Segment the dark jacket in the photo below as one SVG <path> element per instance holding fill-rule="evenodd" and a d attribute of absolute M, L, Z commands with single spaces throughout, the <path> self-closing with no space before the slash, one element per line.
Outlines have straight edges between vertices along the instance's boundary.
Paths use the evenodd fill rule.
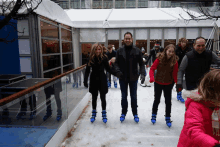
<path fill-rule="evenodd" d="M 176 55 L 179 57 L 178 64 L 178 68 L 179 68 L 182 60 L 186 53 L 192 50 L 192 49 L 188 47 L 187 46 L 185 50 L 183 50 L 182 51 L 181 46 L 177 45 L 176 48 L 175 53 L 176 51 Z"/>
<path fill-rule="evenodd" d="M 112 50 L 111 54 L 108 50 L 108 52 L 106 54 L 108 58 L 109 61 L 112 57 L 116 57 L 116 51 Z"/>
<path fill-rule="evenodd" d="M 211 63 L 212 61 L 212 51 L 208 50 L 206 50 L 202 53 L 200 54 L 193 49 L 193 50 L 187 53 L 186 54 L 188 61 L 188 65 L 185 70 L 186 85 L 188 89 L 188 87 L 193 87 L 187 90 L 192 90 L 197 88 L 197 87 L 200 82 L 200 81 L 207 72 L 209 72 Z"/>
<path fill-rule="evenodd" d="M 147 60 L 149 56 L 145 55 L 145 53 L 142 53 L 142 59 L 145 58 L 146 62 Z M 145 62 L 144 62 L 145 65 L 147 63 Z"/>
<path fill-rule="evenodd" d="M 91 71 L 90 79 L 89 92 L 93 94 L 98 94 L 98 90 L 100 90 L 100 93 L 106 94 L 108 92 L 107 79 L 105 72 L 104 74 L 104 69 L 105 69 L 112 74 L 115 75 L 115 72 L 111 70 L 109 65 L 107 57 L 104 57 L 100 64 L 97 57 L 94 58 L 94 63 L 91 63 L 91 66 L 88 65 L 88 62 L 87 64 L 85 73 L 84 82 L 86 82 L 88 81 L 88 77 L 90 73 L 90 68 L 92 68 L 92 73 Z"/>
<path fill-rule="evenodd" d="M 127 80 L 126 78 L 127 76 L 126 71 L 129 70 L 130 77 L 129 80 L 132 81 L 137 81 L 139 76 L 138 71 L 138 63 L 140 67 L 140 72 L 144 77 L 145 73 L 145 70 L 143 61 L 142 56 L 142 54 L 139 48 L 138 48 L 133 45 L 131 50 L 129 59 L 126 56 L 126 51 L 125 46 L 121 47 L 117 50 L 116 56 L 115 67 L 116 72 L 122 72 L 123 74 L 121 78 L 119 79 L 123 80 Z M 129 67 L 131 69 L 125 69 L 127 68 L 126 63 L 127 60 L 129 60 Z"/>
<path fill-rule="evenodd" d="M 164 48 L 160 46 L 160 47 L 157 51 L 155 48 L 155 46 L 151 49 L 150 54 L 146 62 L 147 65 L 152 56 L 152 64 L 156 59 L 156 57 L 157 53 L 162 52 L 163 52 Z"/>

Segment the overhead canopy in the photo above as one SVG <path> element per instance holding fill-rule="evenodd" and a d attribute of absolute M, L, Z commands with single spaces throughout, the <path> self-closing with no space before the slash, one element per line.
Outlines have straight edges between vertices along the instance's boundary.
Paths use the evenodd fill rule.
<path fill-rule="evenodd" d="M 187 23 L 184 19 L 188 19 L 190 18 L 188 14 L 181 8 L 179 7 L 175 7 L 177 8 L 149 8 L 127 9 L 71 9 L 65 10 L 65 11 L 70 18 L 75 28 L 123 28 L 136 27 L 134 28 L 143 27 L 199 27 L 197 26 L 206 27 L 213 27 L 214 25 L 214 21 L 212 20 L 201 20 L 197 22 L 197 21 L 192 20 Z M 199 16 L 201 14 L 197 11 L 192 11 L 192 12 L 195 16 Z"/>
<path fill-rule="evenodd" d="M 34 12 L 40 15 L 48 18 L 59 23 L 60 23 L 73 27 L 73 24 L 69 17 L 63 9 L 57 4 L 52 1 L 48 0 L 42 0 L 42 1 L 37 8 L 37 9 L 34 10 Z M 28 11 L 26 6 L 23 6 L 23 7 L 19 9 L 18 14 L 26 14 Z M 39 1 L 40 0 L 35 0 L 37 1 L 32 1 L 33 7 L 36 7 Z M 0 16 L 2 12 L 2 11 L 0 8 Z M 6 2 L 10 3 L 10 0 Z M 2 1 L 0 1 L 0 4 L 2 4 Z M 5 12 L 8 13 L 9 13 L 9 11 Z"/>

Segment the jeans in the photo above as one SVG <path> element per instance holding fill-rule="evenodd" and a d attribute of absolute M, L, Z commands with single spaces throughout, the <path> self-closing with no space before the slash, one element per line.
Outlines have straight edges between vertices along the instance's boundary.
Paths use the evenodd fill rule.
<path fill-rule="evenodd" d="M 125 115 L 127 114 L 128 104 L 127 98 L 128 92 L 128 85 L 129 85 L 131 100 L 131 104 L 133 115 L 137 115 L 137 106 L 138 108 L 137 101 L 137 81 L 128 81 L 120 80 L 119 78 L 119 81 L 121 92 L 122 97 L 121 102 L 122 110 L 122 114 L 126 114 Z"/>
<path fill-rule="evenodd" d="M 157 114 L 158 109 L 158 105 L 159 105 L 162 92 L 163 89 L 165 100 L 166 107 L 165 111 L 166 109 L 165 115 L 166 117 L 170 117 L 171 115 L 171 108 L 172 102 L 171 104 L 172 92 L 172 88 L 173 84 L 167 85 L 161 85 L 155 82 L 154 83 L 154 96 L 155 96 L 153 104 L 152 113 L 153 114 Z"/>

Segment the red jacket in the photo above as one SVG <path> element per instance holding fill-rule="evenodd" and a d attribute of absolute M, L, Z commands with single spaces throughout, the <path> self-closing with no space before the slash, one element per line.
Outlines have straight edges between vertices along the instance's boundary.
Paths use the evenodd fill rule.
<path fill-rule="evenodd" d="M 154 79 L 156 83 L 163 85 L 168 85 L 173 83 L 162 83 L 160 82 L 155 80 L 154 77 L 154 72 L 157 68 L 160 63 L 159 64 L 160 60 L 158 59 L 156 59 L 150 69 L 149 75 L 150 77 L 150 82 L 154 82 Z M 174 64 L 173 73 L 173 78 L 175 83 L 177 83 L 177 78 L 178 66 L 178 62 L 176 62 L 175 66 Z"/>
<path fill-rule="evenodd" d="M 213 136 L 212 121 L 212 113 L 214 109 L 214 105 L 210 103 L 202 101 L 201 102 L 197 102 L 191 99 L 192 98 L 187 98 L 185 104 L 187 111 L 185 112 L 185 116 L 184 125 L 182 130 L 180 136 L 177 147 L 211 147 L 215 146 L 216 143 L 219 143 L 219 137 Z"/>

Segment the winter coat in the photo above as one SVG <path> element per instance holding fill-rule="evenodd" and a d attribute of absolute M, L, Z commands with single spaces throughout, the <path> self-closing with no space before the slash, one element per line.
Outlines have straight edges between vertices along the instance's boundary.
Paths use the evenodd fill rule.
<path fill-rule="evenodd" d="M 100 87 L 100 93 L 106 94 L 108 92 L 107 79 L 106 75 L 104 71 L 105 68 L 106 70 L 106 71 L 114 75 L 115 75 L 115 72 L 110 68 L 107 57 L 104 56 L 104 57 L 100 64 L 97 57 L 94 58 L 94 63 L 91 63 L 91 66 L 88 65 L 88 62 L 87 64 L 84 78 L 84 82 L 86 82 L 88 81 L 88 77 L 90 73 L 90 68 L 92 68 L 92 71 L 90 76 L 89 91 L 90 93 L 94 94 L 98 94 L 98 90 Z"/>
<path fill-rule="evenodd" d="M 176 60 L 176 64 L 172 67 L 171 68 L 169 62 L 167 63 L 160 63 L 160 60 L 158 59 L 156 59 L 152 66 L 151 66 L 149 74 L 150 76 L 150 81 L 154 81 L 159 84 L 163 85 L 167 85 L 172 84 L 173 80 L 176 84 L 177 82 L 177 77 L 178 67 L 178 63 Z M 157 68 L 156 79 L 154 76 L 154 72 Z"/>
<path fill-rule="evenodd" d="M 178 64 L 179 66 L 177 67 L 180 67 L 180 65 L 182 61 L 182 60 L 186 53 L 192 50 L 191 48 L 187 47 L 186 46 L 185 50 L 182 50 L 181 46 L 177 45 L 176 48 L 175 52 L 178 57 L 179 57 Z"/>
<path fill-rule="evenodd" d="M 131 50 L 130 52 L 130 56 L 128 59 L 126 56 L 125 46 L 121 47 L 117 50 L 115 64 L 114 64 L 116 73 L 117 72 L 122 72 L 123 76 L 119 78 L 122 80 L 126 80 L 127 74 L 126 76 L 127 68 L 127 62 L 125 61 L 129 60 L 129 67 L 130 81 L 137 81 L 139 76 L 138 71 L 138 65 L 139 63 L 140 71 L 141 75 L 145 76 L 145 69 L 142 57 L 142 54 L 139 48 L 138 48 L 133 45 Z"/>
<path fill-rule="evenodd" d="M 177 147 L 213 147 L 216 145 L 215 144 L 219 143 L 220 138 L 216 136 L 213 135 L 212 122 L 212 113 L 215 107 L 211 102 L 206 101 L 202 100 L 198 102 L 188 97 L 185 103 L 186 108 L 184 124 L 179 139 Z M 185 94 L 186 96 L 186 91 Z"/>

